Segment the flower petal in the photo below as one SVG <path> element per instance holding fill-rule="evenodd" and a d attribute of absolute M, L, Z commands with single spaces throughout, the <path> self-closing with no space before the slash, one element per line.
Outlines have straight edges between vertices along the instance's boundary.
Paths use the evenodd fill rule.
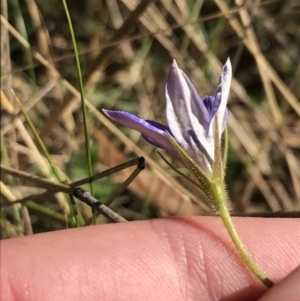
<path fill-rule="evenodd" d="M 166 130 L 169 128 L 162 125 L 156 122 L 151 121 L 147 121 L 133 114 L 123 111 L 119 111 L 107 110 L 103 109 L 103 111 L 109 118 L 114 120 L 120 123 L 125 126 L 127 126 L 140 132 L 143 136 L 148 138 L 150 143 L 156 146 L 160 147 L 169 151 L 173 153 L 174 149 L 171 143 L 168 138 Z"/>
<path fill-rule="evenodd" d="M 221 100 L 217 114 L 220 136 L 223 132 L 225 128 L 224 123 L 228 118 L 228 111 L 227 106 L 231 83 L 232 73 L 232 69 L 230 61 L 230 59 L 228 58 L 223 68 L 223 71 L 220 80 L 220 84 L 218 85 L 222 87 L 221 88 L 218 92 L 218 87 L 216 93 L 216 98 L 218 93 L 221 93 Z"/>
<path fill-rule="evenodd" d="M 217 116 L 219 128 L 219 132 L 220 136 L 221 136 L 226 126 L 226 122 L 228 118 L 227 103 L 230 90 L 232 75 L 232 69 L 230 59 L 228 58 L 224 66 L 223 67 L 223 71 L 221 76 L 220 77 L 218 86 L 216 90 L 215 99 L 215 100 L 212 107 L 210 115 L 210 119 L 209 134 L 213 133 L 212 132 L 211 123 L 215 115 Z"/>
<path fill-rule="evenodd" d="M 192 98 L 191 103 L 191 105 L 192 111 L 199 121 L 200 124 L 204 126 L 204 128 L 208 125 L 209 119 L 209 111 L 205 105 L 202 98 L 199 95 L 196 89 L 190 80 L 182 70 L 181 71 L 183 76 L 190 90 Z"/>
<path fill-rule="evenodd" d="M 171 133 L 170 128 L 166 126 L 154 121 L 148 120 L 144 120 L 147 122 L 151 125 L 157 128 L 158 129 L 162 130 L 162 131 Z M 148 136 L 143 134 L 142 133 L 142 137 L 149 143 L 155 146 L 160 148 L 164 148 L 164 147 Z"/>
<path fill-rule="evenodd" d="M 165 89 L 166 101 L 167 102 L 166 109 L 168 124 L 174 136 L 179 143 L 187 152 L 191 157 L 197 160 L 211 160 L 213 157 L 213 141 L 209 142 L 206 138 L 206 129 L 208 125 L 209 117 L 209 113 L 202 100 L 193 85 L 174 60 L 170 70 Z"/>

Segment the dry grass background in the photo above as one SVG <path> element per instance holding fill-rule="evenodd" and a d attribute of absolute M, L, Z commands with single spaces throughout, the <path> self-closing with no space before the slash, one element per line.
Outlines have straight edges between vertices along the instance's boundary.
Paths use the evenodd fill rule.
<path fill-rule="evenodd" d="M 224 62 L 229 56 L 233 64 L 234 75 L 230 97 L 229 139 L 230 145 L 227 173 L 227 182 L 233 214 L 269 214 L 273 212 L 299 212 L 300 208 L 300 85 L 300 2 L 296 0 L 245 1 L 201 0 L 156 0 L 112 0 L 68 1 L 69 8 L 79 49 L 88 111 L 89 131 L 94 173 L 100 172 L 137 156 L 145 156 L 147 166 L 129 187 L 112 203 L 112 209 L 131 220 L 170 215 L 213 214 L 202 200 L 200 191 L 169 168 L 156 153 L 155 149 L 144 141 L 138 133 L 107 120 L 101 112 L 101 107 L 127 110 L 148 119 L 164 122 L 164 87 L 169 67 L 173 57 L 192 80 L 201 95 L 213 94 Z M 87 177 L 86 157 L 84 146 L 83 122 L 75 61 L 69 30 L 61 1 L 19 0 L 2 0 L 1 18 L 1 164 L 55 181 L 48 163 L 37 146 L 36 141 L 16 101 L 12 89 L 20 100 L 51 155 L 53 161 L 67 182 Z M 70 210 L 65 195 L 47 193 L 33 181 L 1 174 L 1 237 L 6 238 L 65 228 Z M 129 169 L 94 183 L 95 197 L 104 202 L 116 187 L 126 179 L 133 170 Z M 86 224 L 91 220 L 90 207 L 77 203 Z M 97 223 L 107 222 L 104 217 L 98 216 Z M 12 204 L 22 199 L 27 201 Z"/>

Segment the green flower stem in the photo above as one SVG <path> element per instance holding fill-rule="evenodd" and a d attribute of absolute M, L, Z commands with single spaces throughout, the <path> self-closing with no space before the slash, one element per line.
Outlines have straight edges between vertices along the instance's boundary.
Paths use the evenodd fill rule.
<path fill-rule="evenodd" d="M 248 268 L 252 271 L 254 275 L 268 287 L 272 287 L 274 284 L 264 273 L 256 264 L 253 260 L 243 244 L 236 230 L 229 212 L 227 205 L 227 200 L 226 202 L 227 197 L 223 180 L 218 180 L 211 183 L 210 187 L 210 191 L 217 209 L 222 220 L 225 226 L 232 241 L 240 255 L 242 259 Z"/>

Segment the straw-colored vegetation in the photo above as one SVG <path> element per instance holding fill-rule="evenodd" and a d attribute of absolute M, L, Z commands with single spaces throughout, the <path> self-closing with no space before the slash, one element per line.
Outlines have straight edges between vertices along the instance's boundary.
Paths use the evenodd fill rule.
<path fill-rule="evenodd" d="M 234 74 L 229 103 L 229 157 L 226 178 L 233 214 L 282 215 L 289 213 L 294 216 L 300 211 L 300 52 L 300 25 L 299 21 L 300 3 L 296 0 L 244 1 L 202 0 L 184 1 L 118 0 L 90 1 L 68 1 L 70 15 L 72 20 L 80 59 L 85 95 L 90 152 L 94 175 L 138 156 L 146 158 L 146 167 L 126 189 L 110 205 L 111 209 L 128 220 L 144 219 L 158 216 L 177 215 L 213 214 L 205 202 L 198 188 L 179 175 L 164 162 L 153 147 L 145 142 L 139 133 L 111 122 L 101 112 L 102 108 L 127 110 L 144 118 L 165 122 L 165 108 L 164 87 L 169 67 L 173 57 L 192 80 L 201 95 L 213 94 L 224 62 L 230 56 Z M 79 83 L 70 32 L 62 1 L 2 0 L 1 21 L 1 164 L 14 169 L 14 175 L 1 172 L 1 238 L 14 237 L 92 223 L 91 209 L 63 192 L 66 184 L 88 177 L 88 168 Z M 132 167 L 92 183 L 93 195 L 104 204 L 133 171 Z M 60 193 L 51 193 L 51 182 L 62 183 Z M 182 173 L 189 174 L 179 164 L 168 158 Z M 96 223 L 108 222 L 101 214 Z M 46 186 L 34 175 L 46 179 Z M 87 184 L 84 189 L 91 190 Z"/>

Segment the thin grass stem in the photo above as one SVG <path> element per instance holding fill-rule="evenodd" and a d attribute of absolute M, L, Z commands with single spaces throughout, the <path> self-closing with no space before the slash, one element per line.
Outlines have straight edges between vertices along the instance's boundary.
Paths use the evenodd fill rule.
<path fill-rule="evenodd" d="M 88 129 L 87 118 L 87 113 L 85 101 L 84 88 L 83 82 L 78 51 L 75 35 L 72 23 L 67 4 L 65 0 L 62 0 L 70 31 L 74 52 L 75 59 L 79 82 L 80 88 L 81 101 L 81 105 L 83 117 L 84 132 L 85 140 L 85 146 L 87 159 L 88 173 L 89 177 L 92 177 L 92 168 L 91 155 L 89 141 Z M 91 194 L 93 195 L 93 186 L 92 182 L 89 182 Z M 93 212 L 93 219 L 94 225 L 96 222 L 96 215 L 94 211 Z"/>
<path fill-rule="evenodd" d="M 74 182 L 69 185 L 72 187 L 74 187 L 83 185 L 90 182 L 91 181 L 95 181 L 111 175 L 117 172 L 133 166 L 138 164 L 139 160 L 143 157 L 138 157 L 118 165 L 112 168 L 110 168 L 106 170 L 96 174 L 91 177 L 85 178 Z"/>
<path fill-rule="evenodd" d="M 145 160 L 143 157 L 139 157 L 139 161 L 137 166 L 136 168 L 126 180 L 114 191 L 113 192 L 105 203 L 108 206 L 115 200 L 117 196 L 121 194 L 130 184 L 138 175 L 145 167 Z"/>
<path fill-rule="evenodd" d="M 48 217 L 64 223 L 67 223 L 69 227 L 75 227 L 77 226 L 77 222 L 73 220 L 73 217 L 69 218 L 62 214 L 48 208 L 33 201 L 26 201 L 25 204 L 29 209 L 35 211 L 44 215 Z"/>

